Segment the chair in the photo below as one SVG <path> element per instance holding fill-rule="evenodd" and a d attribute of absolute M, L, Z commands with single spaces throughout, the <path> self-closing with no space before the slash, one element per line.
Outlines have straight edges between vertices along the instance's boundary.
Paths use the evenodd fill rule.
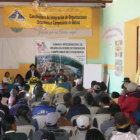
<path fill-rule="evenodd" d="M 77 128 L 76 127 L 68 126 L 62 126 L 59 128 L 66 130 L 67 132 L 70 136 L 70 137 L 75 136 L 75 132 Z"/>
<path fill-rule="evenodd" d="M 140 136 L 140 128 L 138 129 L 137 130 L 136 135 L 139 136 Z"/>
<path fill-rule="evenodd" d="M 17 126 L 17 132 L 25 133 L 28 137 L 32 137 L 32 136 L 35 131 L 35 127 L 31 125 L 19 125 L 21 126 Z"/>
<path fill-rule="evenodd" d="M 43 128 L 45 124 L 46 115 L 36 115 L 32 117 L 34 118 L 33 119 L 37 122 L 38 128 L 39 129 Z"/>
<path fill-rule="evenodd" d="M 71 118 L 71 122 L 73 125 L 73 121 L 77 119 L 79 116 L 83 115 L 89 117 L 89 120 L 91 120 L 91 115 L 89 114 L 82 114 L 80 115 L 76 115 Z"/>
<path fill-rule="evenodd" d="M 95 115 L 99 108 L 100 107 L 95 107 L 97 106 L 93 107 L 88 107 L 89 111 L 90 109 L 91 116 Z"/>
<path fill-rule="evenodd" d="M 110 119 L 110 114 L 95 114 L 92 118 L 91 123 L 92 121 L 92 125 L 95 119 L 97 120 L 97 127 L 101 132 L 101 128 L 100 127 L 103 122 L 109 119 Z"/>

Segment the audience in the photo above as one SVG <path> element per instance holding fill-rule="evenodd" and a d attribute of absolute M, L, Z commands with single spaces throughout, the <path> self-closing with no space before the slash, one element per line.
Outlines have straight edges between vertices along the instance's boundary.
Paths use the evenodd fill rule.
<path fill-rule="evenodd" d="M 73 104 L 72 101 L 72 95 L 69 93 L 65 93 L 63 97 L 64 103 L 65 105 L 68 109 L 73 106 L 71 105 Z"/>
<path fill-rule="evenodd" d="M 126 117 L 124 113 L 122 112 L 118 112 L 120 113 L 116 113 L 115 116 L 115 125 L 117 130 L 116 133 L 114 133 L 110 140 L 139 140 L 140 138 L 139 138 L 134 134 L 131 132 L 130 131 L 130 119 Z"/>
<path fill-rule="evenodd" d="M 9 108 L 5 105 L 4 105 L 1 103 L 2 99 L 2 94 L 0 94 L 0 110 L 4 111 L 6 117 L 7 116 L 9 115 Z"/>
<path fill-rule="evenodd" d="M 97 102 L 95 100 L 90 92 L 86 92 L 88 93 L 85 93 L 84 98 L 84 103 L 87 107 L 98 106 L 99 106 Z"/>
<path fill-rule="evenodd" d="M 75 85 L 71 90 L 72 97 L 73 96 L 78 95 L 79 96 L 83 96 L 86 91 L 83 86 L 83 82 L 82 79 L 76 79 L 75 81 Z"/>
<path fill-rule="evenodd" d="M 28 106 L 26 105 L 22 105 L 18 107 L 15 118 L 16 120 L 17 125 L 34 125 L 35 127 L 35 122 L 33 120 L 30 115 L 30 110 Z"/>
<path fill-rule="evenodd" d="M 115 114 L 121 111 L 119 105 L 115 104 L 111 104 L 109 108 L 110 115 L 110 119 L 105 121 L 101 124 L 101 130 L 103 133 L 104 134 L 109 127 L 114 127 L 115 119 L 114 118 Z"/>
<path fill-rule="evenodd" d="M 4 135 L 8 138 L 10 138 L 10 140 L 28 140 L 27 135 L 23 133 L 16 133 L 16 126 L 17 128 L 15 118 L 13 116 L 9 115 L 10 116 L 6 116 L 2 121 L 2 128 L 4 132 Z"/>
<path fill-rule="evenodd" d="M 90 124 L 89 117 L 82 115 L 80 116 L 76 119 L 77 127 L 79 131 L 75 136 L 74 138 L 73 136 L 73 140 L 85 140 L 85 137 L 87 132 L 90 128 Z"/>
<path fill-rule="evenodd" d="M 137 84 L 135 83 L 129 83 L 126 88 L 128 89 L 124 92 L 122 94 L 119 98 L 118 100 L 118 104 L 120 107 L 122 111 L 123 112 L 124 112 L 127 117 L 130 118 L 131 122 L 131 123 L 132 128 L 133 126 L 135 133 L 138 127 L 136 124 L 136 123 L 134 119 L 133 114 L 135 111 L 140 101 L 140 91 L 136 91 L 137 89 Z"/>
<path fill-rule="evenodd" d="M 101 99 L 101 109 L 100 107 L 96 113 L 97 114 L 109 114 L 109 111 L 110 99 L 108 96 L 103 96 Z"/>
<path fill-rule="evenodd" d="M 98 129 L 94 128 L 90 129 L 89 129 L 86 134 L 85 140 L 105 140 L 104 136 L 103 135 Z"/>
<path fill-rule="evenodd" d="M 63 104 L 59 104 L 56 108 L 56 112 L 59 112 L 60 113 L 60 117 L 57 124 L 59 127 L 64 126 L 72 126 L 72 123 L 68 120 L 66 118 L 67 109 L 65 105 Z"/>
<path fill-rule="evenodd" d="M 111 97 L 112 98 L 111 102 L 117 104 L 118 104 L 118 99 L 120 95 L 118 92 L 112 92 Z"/>
<path fill-rule="evenodd" d="M 72 117 L 76 115 L 89 114 L 90 114 L 90 110 L 83 104 L 81 104 L 81 100 L 80 96 L 74 96 L 73 99 L 73 105 L 69 110 L 66 116 L 67 119 L 70 120 L 71 120 Z"/>
<path fill-rule="evenodd" d="M 41 103 L 33 108 L 32 113 L 31 112 L 32 117 L 36 115 L 46 115 L 51 112 L 55 112 L 55 108 L 52 106 L 50 106 L 51 102 L 51 98 L 49 93 L 44 93 L 44 94 L 41 100 Z"/>
<path fill-rule="evenodd" d="M 9 98 L 10 96 L 10 94 L 8 90 L 8 83 L 2 83 L 0 89 L 0 95 L 1 93 L 3 97 Z"/>
<path fill-rule="evenodd" d="M 69 140 L 69 135 L 65 130 L 61 129 L 57 126 L 58 119 L 60 118 L 60 114 L 57 112 L 51 112 L 53 113 L 48 113 L 46 117 L 46 128 L 40 129 L 40 130 L 35 132 L 33 136 L 33 140 L 40 140 L 41 138 L 44 139 L 43 137 L 46 133 L 50 132 L 54 132 L 53 133 L 55 136 L 55 140 Z"/>

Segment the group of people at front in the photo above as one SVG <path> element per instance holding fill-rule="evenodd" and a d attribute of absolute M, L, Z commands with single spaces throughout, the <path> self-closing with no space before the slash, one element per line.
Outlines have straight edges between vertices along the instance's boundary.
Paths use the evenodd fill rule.
<path fill-rule="evenodd" d="M 0 119 L 1 117 L 0 125 L 2 129 L 0 138 L 3 140 L 45 140 L 43 139 L 52 140 L 106 140 L 139 140 L 140 138 L 138 134 L 139 125 L 135 119 L 134 114 L 139 104 L 140 100 L 140 89 L 138 85 L 132 82 L 131 82 L 129 78 L 124 78 L 122 85 L 122 93 L 114 92 L 110 94 L 106 93 L 107 88 L 104 82 L 91 81 L 91 89 L 85 89 L 81 79 L 74 80 L 75 84 L 71 87 L 71 91 L 62 92 L 64 89 L 62 88 L 61 92 L 60 92 L 56 92 L 53 96 L 49 93 L 42 90 L 33 91 L 36 96 L 40 94 L 39 100 L 34 104 L 29 93 L 29 85 L 25 84 L 22 86 L 15 86 L 10 92 L 9 97 L 4 95 L 8 95 L 4 90 L 0 90 Z M 33 134 L 27 136 L 25 133 L 16 132 L 18 126 L 22 126 L 23 125 L 31 125 L 36 128 Z M 99 125 L 98 119 L 95 117 L 98 113 L 102 115 L 107 114 L 108 118 Z M 27 72 L 26 76 L 27 80 L 28 78 L 33 75 L 37 76 L 36 72 L 32 64 L 30 72 Z M 37 119 L 34 118 L 39 115 L 45 116 L 45 120 L 39 120 L 44 122 L 43 126 L 40 125 Z M 66 79 L 61 77 L 64 73 L 63 69 L 58 75 L 58 80 Z M 4 105 L 3 100 L 4 97 L 8 97 L 8 103 Z M 68 126 L 73 128 L 69 131 L 64 128 L 68 127 Z M 62 94 L 61 101 L 54 98 L 58 99 L 60 94 Z M 93 113 L 94 108 L 98 109 Z M 90 119 L 94 117 L 94 120 Z"/>

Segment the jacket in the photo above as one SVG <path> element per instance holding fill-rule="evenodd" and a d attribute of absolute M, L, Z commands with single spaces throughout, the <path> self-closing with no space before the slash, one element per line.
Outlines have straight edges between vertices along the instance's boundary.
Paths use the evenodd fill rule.
<path fill-rule="evenodd" d="M 134 119 L 133 114 L 135 111 L 140 101 L 140 91 L 135 91 L 137 92 L 129 93 L 126 97 L 125 95 L 121 95 L 118 100 L 118 104 L 123 112 L 124 112 L 127 117 L 131 119 L 131 124 L 134 124 L 132 125 L 136 124 L 135 120 Z"/>

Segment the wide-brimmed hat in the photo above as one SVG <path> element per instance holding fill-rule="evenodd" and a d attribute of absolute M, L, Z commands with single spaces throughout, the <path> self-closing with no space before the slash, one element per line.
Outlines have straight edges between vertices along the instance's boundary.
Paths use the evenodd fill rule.
<path fill-rule="evenodd" d="M 115 114 L 115 116 L 116 128 L 121 129 L 127 128 L 130 124 L 130 119 L 126 117 L 124 113 L 123 112 L 119 112 Z"/>

